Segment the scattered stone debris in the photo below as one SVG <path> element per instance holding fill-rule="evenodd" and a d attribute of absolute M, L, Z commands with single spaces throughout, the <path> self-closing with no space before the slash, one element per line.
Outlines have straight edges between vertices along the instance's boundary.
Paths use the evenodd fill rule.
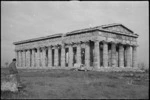
<path fill-rule="evenodd" d="M 88 71 L 88 69 L 82 64 L 76 64 L 78 63 L 74 64 L 74 67 L 70 70 L 77 71 Z"/>

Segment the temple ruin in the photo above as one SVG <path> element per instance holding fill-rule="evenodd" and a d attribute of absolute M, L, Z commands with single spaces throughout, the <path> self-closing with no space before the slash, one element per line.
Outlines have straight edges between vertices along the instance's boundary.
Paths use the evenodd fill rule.
<path fill-rule="evenodd" d="M 108 24 L 110 25 L 105 25 L 78 30 L 66 33 L 63 33 L 51 35 L 44 37 L 37 38 L 14 42 L 17 62 L 17 67 L 19 68 L 40 69 L 45 69 L 43 68 L 52 69 L 66 69 L 73 68 L 75 63 L 82 64 L 88 69 L 91 70 L 103 70 L 101 71 L 110 70 L 123 70 L 130 69 L 128 70 L 137 69 L 137 42 L 138 34 L 136 34 L 131 30 L 121 24 Z"/>

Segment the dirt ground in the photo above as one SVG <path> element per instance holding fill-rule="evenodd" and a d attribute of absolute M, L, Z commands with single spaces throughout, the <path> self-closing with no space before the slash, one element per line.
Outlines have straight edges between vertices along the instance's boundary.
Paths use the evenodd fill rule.
<path fill-rule="evenodd" d="M 25 87 L 23 89 L 16 93 L 8 92 L 9 91 L 3 92 L 1 90 L 1 99 L 53 99 L 149 99 L 149 73 L 136 72 L 104 72 L 88 71 L 86 72 L 80 71 L 62 70 L 55 69 L 51 70 L 19 70 L 19 73 L 21 77 L 22 82 Z M 5 69 L 1 69 L 1 81 L 3 81 L 8 73 L 8 71 L 5 67 Z"/>

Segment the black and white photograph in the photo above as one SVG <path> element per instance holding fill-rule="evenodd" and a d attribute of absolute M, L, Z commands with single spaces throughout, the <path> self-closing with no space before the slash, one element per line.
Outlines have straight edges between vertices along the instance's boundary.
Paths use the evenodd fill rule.
<path fill-rule="evenodd" d="M 148 1 L 84 1 L 72 0 L 70 1 L 1 1 L 1 99 L 149 99 L 149 5 Z"/>

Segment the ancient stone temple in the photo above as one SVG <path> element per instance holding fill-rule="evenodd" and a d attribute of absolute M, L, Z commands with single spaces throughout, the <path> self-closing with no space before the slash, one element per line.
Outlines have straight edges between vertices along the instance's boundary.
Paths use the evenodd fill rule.
<path fill-rule="evenodd" d="M 44 37 L 37 38 L 14 42 L 17 61 L 17 67 L 20 68 L 42 69 L 46 68 L 51 69 L 55 69 L 59 68 L 66 69 L 73 68 L 76 63 L 79 64 L 83 64 L 87 69 L 92 70 L 123 70 L 130 69 L 128 70 L 137 69 L 137 41 L 138 35 L 123 25 L 121 24 L 108 24 L 110 25 L 105 25 L 78 30 L 66 33 L 63 33 L 51 35 Z"/>

